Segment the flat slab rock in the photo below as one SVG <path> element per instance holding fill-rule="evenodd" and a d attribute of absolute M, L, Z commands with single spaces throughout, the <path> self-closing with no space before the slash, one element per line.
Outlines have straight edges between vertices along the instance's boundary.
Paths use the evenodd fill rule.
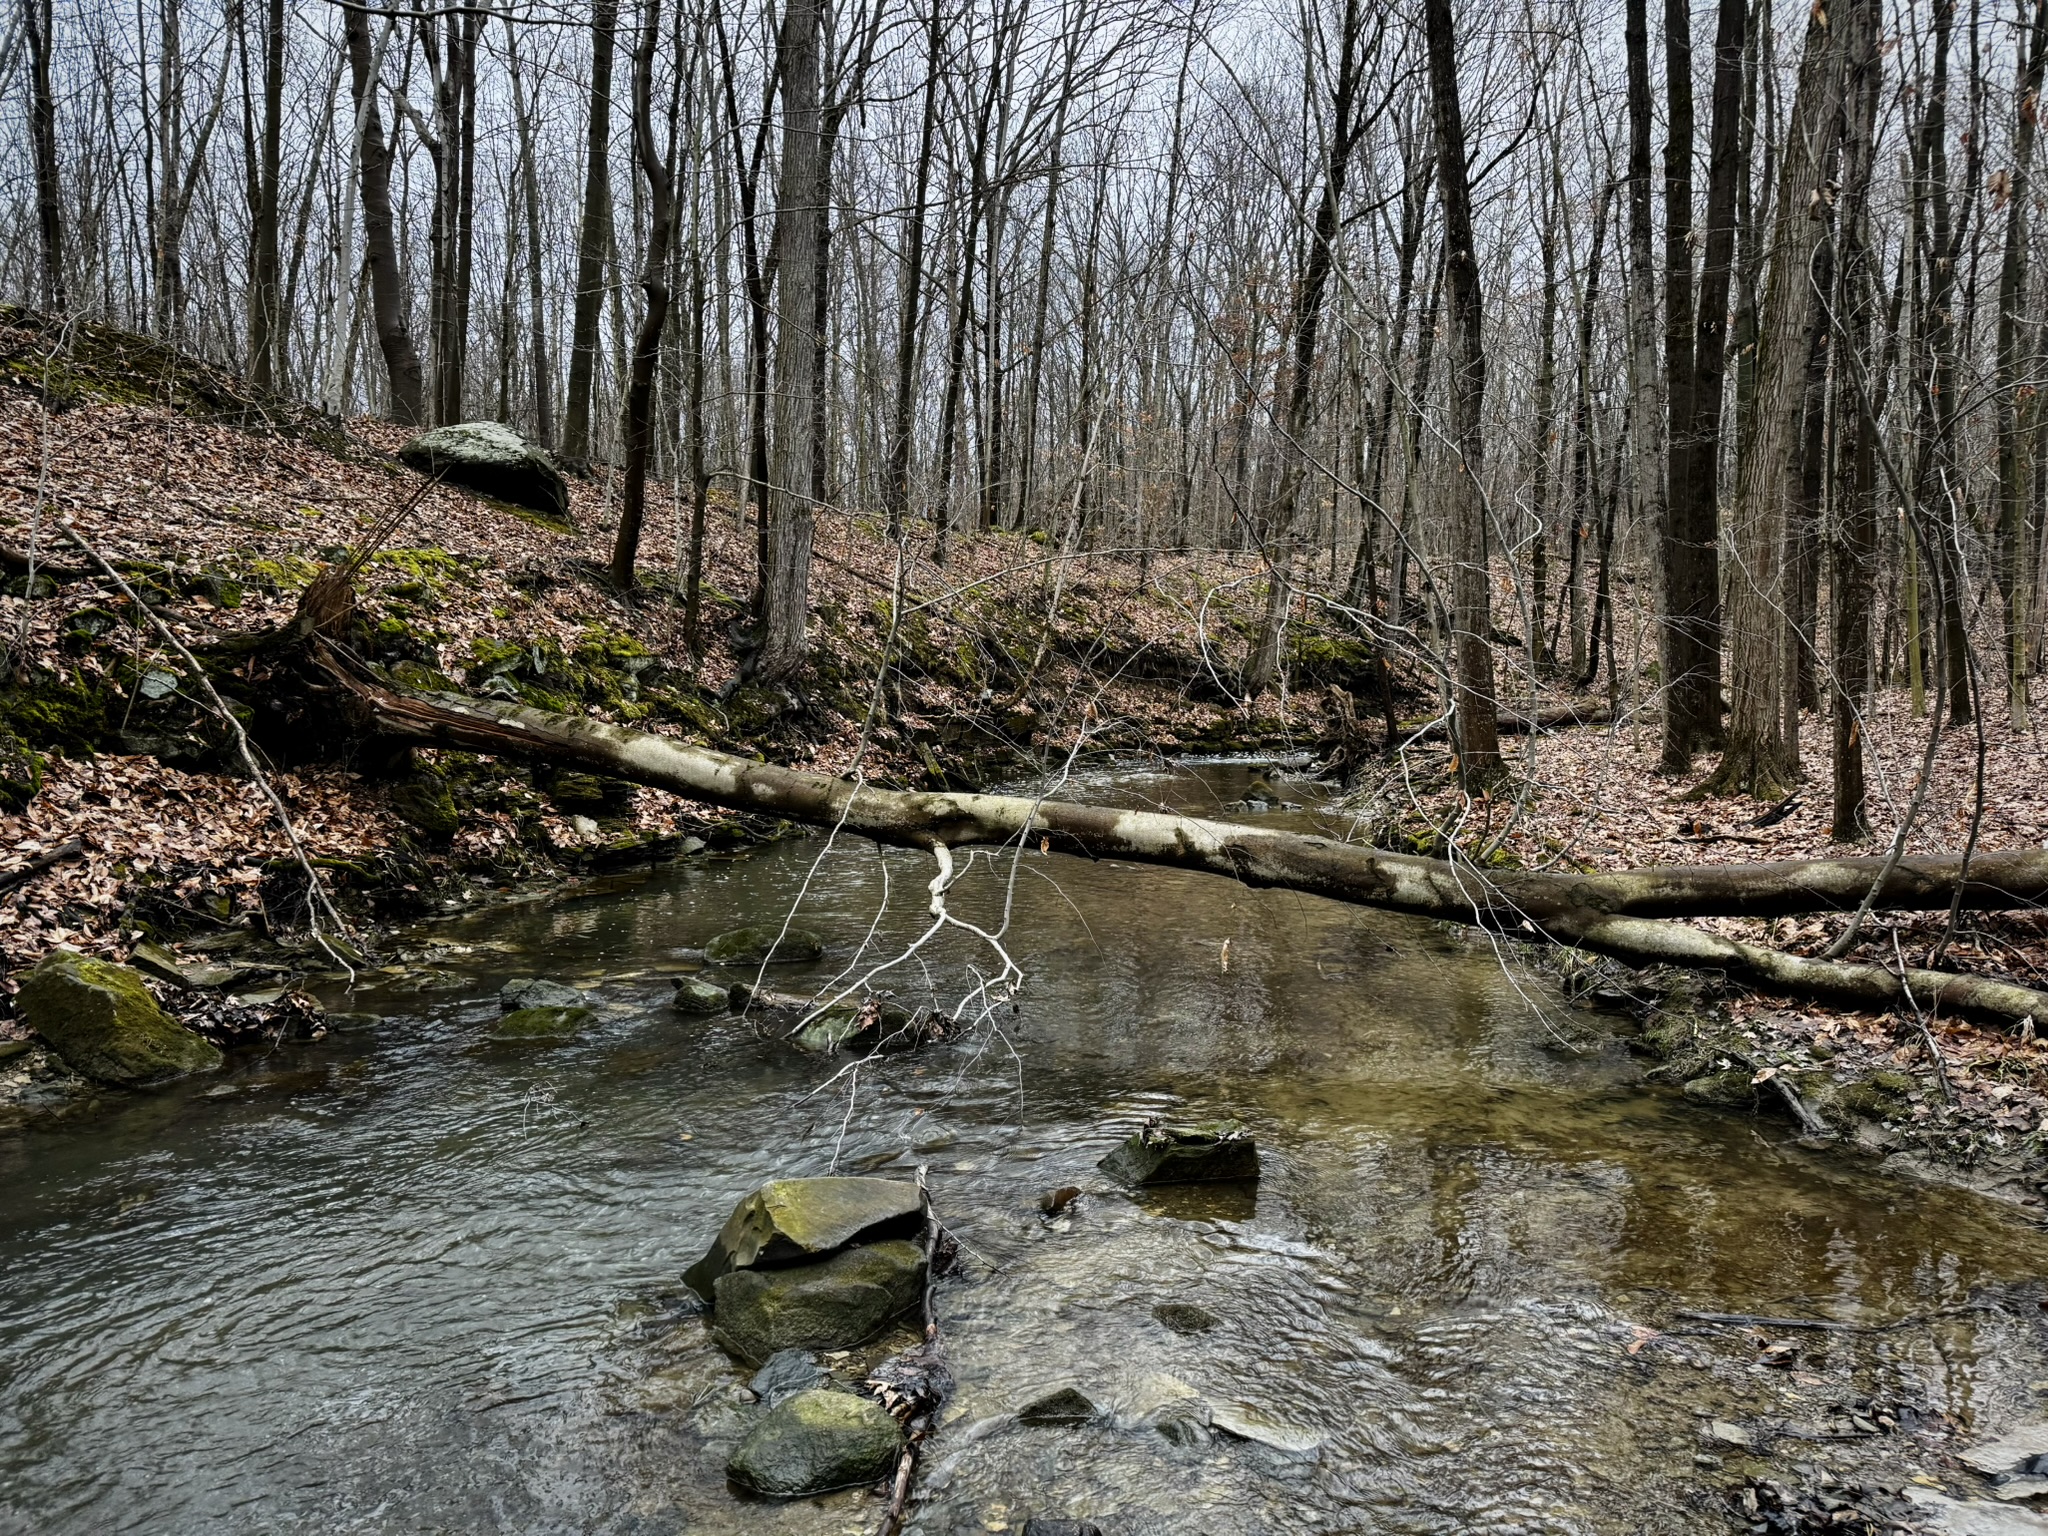
<path fill-rule="evenodd" d="M 2036 1458 L 2048 1455 L 2048 1421 L 2019 1426 L 1999 1437 L 1962 1452 L 1960 1459 L 1974 1470 L 1988 1477 L 1996 1477 L 2023 1470 Z"/>
<path fill-rule="evenodd" d="M 746 1362 L 765 1362 L 788 1350 L 850 1349 L 876 1336 L 897 1317 L 919 1305 L 923 1298 L 926 1268 L 924 1251 L 917 1243 L 899 1238 L 842 1250 L 821 1262 L 782 1268 L 734 1270 L 719 1277 L 714 1286 L 712 1338 L 729 1353 Z"/>
<path fill-rule="evenodd" d="M 570 506 L 567 484 L 547 452 L 508 426 L 497 422 L 477 421 L 439 427 L 412 438 L 398 452 L 399 461 L 420 472 L 566 522 Z"/>
<path fill-rule="evenodd" d="M 709 1251 L 683 1275 L 686 1284 L 705 1300 L 713 1300 L 717 1278 L 734 1270 L 779 1267 L 819 1260 L 849 1245 L 911 1235 L 921 1230 L 925 1217 L 924 1194 L 914 1182 L 854 1177 L 825 1177 L 771 1181 L 738 1202 Z"/>
<path fill-rule="evenodd" d="M 522 977 L 515 977 L 504 983 L 498 994 L 500 1008 L 505 1012 L 533 1008 L 563 1008 L 584 1006 L 587 1000 L 584 994 L 575 988 L 553 980 Z"/>
<path fill-rule="evenodd" d="M 816 1389 L 796 1393 L 765 1413 L 742 1440 L 727 1463 L 728 1478 L 746 1490 L 771 1497 L 799 1498 L 876 1481 L 892 1470 L 901 1448 L 902 1432 L 895 1419 L 874 1399 L 849 1393 Z"/>
<path fill-rule="evenodd" d="M 1902 1490 L 1903 1495 L 1930 1524 L 1930 1528 L 1954 1536 L 2048 1536 L 2048 1517 L 2004 1504 L 1958 1500 L 1924 1487 L 1908 1486 Z"/>
<path fill-rule="evenodd" d="M 1136 1185 L 1153 1185 L 1254 1180 L 1259 1176 L 1259 1157 L 1255 1140 L 1241 1124 L 1231 1120 L 1203 1124 L 1146 1126 L 1106 1155 L 1097 1166 L 1115 1177 Z"/>

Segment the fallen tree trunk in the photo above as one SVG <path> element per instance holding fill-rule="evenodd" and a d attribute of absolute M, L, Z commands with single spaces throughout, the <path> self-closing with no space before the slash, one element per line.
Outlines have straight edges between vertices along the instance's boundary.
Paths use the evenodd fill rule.
<path fill-rule="evenodd" d="M 1854 908 L 1883 864 L 1874 859 L 1641 869 L 1610 876 L 1481 870 L 1468 865 L 1385 852 L 1315 836 L 1182 816 L 1014 796 L 891 790 L 752 760 L 596 721 L 466 696 L 402 692 L 365 677 L 315 639 L 315 661 L 352 700 L 362 728 L 387 737 L 482 753 L 567 763 L 726 808 L 801 821 L 896 845 L 923 848 L 1030 843 L 1086 856 L 1182 868 L 1352 903 L 1576 945 L 1637 964 L 1666 964 L 1726 971 L 1768 990 L 1881 1009 L 1912 1003 L 2004 1021 L 2048 1020 L 2048 994 L 1978 977 L 1807 959 L 1713 935 L 1664 919 L 1680 915 L 1778 915 Z M 2048 853 L 1982 855 L 1970 864 L 1964 905 L 2002 908 L 2048 897 Z M 1945 909 L 1954 895 L 1960 860 L 1903 860 L 1879 892 L 1879 908 Z"/>

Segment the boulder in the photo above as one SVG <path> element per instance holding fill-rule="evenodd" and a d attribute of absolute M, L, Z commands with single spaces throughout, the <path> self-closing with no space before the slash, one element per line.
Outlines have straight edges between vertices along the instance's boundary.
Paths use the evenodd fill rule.
<path fill-rule="evenodd" d="M 825 1386 L 830 1380 L 828 1372 L 811 1352 L 800 1349 L 785 1349 L 776 1352 L 767 1359 L 749 1383 L 749 1388 L 761 1402 L 770 1407 L 797 1393 Z"/>
<path fill-rule="evenodd" d="M 787 1349 L 822 1350 L 852 1348 L 878 1335 L 893 1319 L 921 1303 L 925 1281 L 925 1253 L 916 1242 L 894 1239 L 848 1249 L 818 1263 L 779 1269 L 739 1269 L 720 1276 L 714 1285 L 712 1338 L 729 1353 L 746 1362 L 762 1362 Z"/>
<path fill-rule="evenodd" d="M 913 1182 L 851 1177 L 772 1180 L 737 1204 L 708 1253 L 683 1278 L 700 1297 L 712 1301 L 716 1279 L 730 1271 L 785 1266 L 816 1261 L 852 1244 L 915 1234 L 924 1224 L 924 1194 Z"/>
<path fill-rule="evenodd" d="M 798 1498 L 875 1481 L 891 1471 L 901 1450 L 902 1431 L 894 1418 L 874 1399 L 847 1393 L 812 1389 L 795 1394 L 767 1412 L 744 1437 L 728 1461 L 728 1475 L 740 1488 L 769 1497 Z"/>
<path fill-rule="evenodd" d="M 145 1085 L 220 1067 L 223 1060 L 220 1050 L 164 1013 L 138 972 L 126 966 L 61 949 L 47 956 L 20 984 L 18 1002 L 23 1018 L 72 1070 L 103 1082 L 129 1086 Z"/>
<path fill-rule="evenodd" d="M 569 519 L 569 496 L 566 481 L 547 453 L 508 426 L 493 422 L 470 422 L 436 428 L 411 439 L 399 451 L 398 458 L 409 467 L 499 500 L 526 507 L 562 522 Z"/>
<path fill-rule="evenodd" d="M 1235 1120 L 1196 1125 L 1174 1126 L 1147 1125 L 1103 1158 L 1098 1166 L 1113 1176 L 1138 1185 L 1214 1182 L 1257 1179 L 1260 1170 L 1256 1143 L 1248 1131 Z"/>
<path fill-rule="evenodd" d="M 504 1014 L 491 1032 L 491 1038 L 496 1040 L 545 1042 L 572 1039 L 595 1014 L 589 1007 L 572 1007 L 526 1007 Z"/>
<path fill-rule="evenodd" d="M 800 1049 L 823 1055 L 843 1050 L 872 1049 L 910 1024 L 912 1016 L 905 1010 L 872 997 L 859 1006 L 848 1003 L 835 1005 L 817 1016 L 792 1038 Z"/>
<path fill-rule="evenodd" d="M 552 980 L 518 977 L 505 982 L 498 993 L 501 1009 L 507 1012 L 531 1008 L 572 1008 L 585 1006 L 585 995 L 575 988 Z"/>
<path fill-rule="evenodd" d="M 712 964 L 734 966 L 755 966 L 766 963 L 802 962 L 815 960 L 823 954 L 823 940 L 812 930 L 792 927 L 784 931 L 777 925 L 758 925 L 731 930 L 716 936 L 705 948 L 706 959 Z"/>
<path fill-rule="evenodd" d="M 671 1006 L 680 1012 L 696 1014 L 721 1014 L 730 1011 L 730 990 L 696 976 L 684 976 L 676 980 Z"/>

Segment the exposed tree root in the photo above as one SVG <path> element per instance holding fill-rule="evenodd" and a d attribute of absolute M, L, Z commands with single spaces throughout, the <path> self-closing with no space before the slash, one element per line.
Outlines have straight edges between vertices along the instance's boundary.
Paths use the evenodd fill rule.
<path fill-rule="evenodd" d="M 316 638 L 314 662 L 349 698 L 366 733 L 482 753 L 565 762 L 711 804 L 828 826 L 886 843 L 923 849 L 1036 841 L 1060 851 L 1193 870 L 1378 908 L 1551 939 L 1628 961 L 1724 971 L 1765 990 L 1879 1009 L 1916 1004 L 2008 1023 L 2048 1019 L 2048 994 L 1980 977 L 1805 958 L 1713 935 L 1664 918 L 1713 915 L 1769 916 L 1853 909 L 1883 870 L 1880 859 L 1810 860 L 1751 865 L 1650 868 L 1603 876 L 1497 871 L 1340 843 L 1327 838 L 1159 813 L 999 795 L 894 791 L 755 761 L 587 719 L 458 695 L 405 693 L 367 678 Z M 1982 855 L 1970 862 L 1962 905 L 2004 909 L 2048 899 L 2048 852 Z M 1954 898 L 1960 859 L 1903 859 L 1885 877 L 1874 906 L 1889 909 L 1946 909 Z"/>

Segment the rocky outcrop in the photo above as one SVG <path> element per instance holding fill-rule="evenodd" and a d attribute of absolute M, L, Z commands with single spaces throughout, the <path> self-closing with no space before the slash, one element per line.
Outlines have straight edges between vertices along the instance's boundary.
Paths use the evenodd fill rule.
<path fill-rule="evenodd" d="M 784 1498 L 803 1497 L 875 1481 L 891 1470 L 901 1449 L 902 1432 L 895 1419 L 874 1399 L 843 1392 L 811 1390 L 795 1394 L 764 1414 L 737 1446 L 728 1463 L 728 1476 L 738 1486 L 756 1494 Z"/>
<path fill-rule="evenodd" d="M 436 428 L 411 439 L 399 451 L 399 460 L 417 471 L 566 522 L 570 514 L 567 482 L 546 452 L 508 426 L 494 422 L 470 422 Z"/>
<path fill-rule="evenodd" d="M 138 972 L 128 967 L 66 950 L 52 952 L 22 980 L 17 998 L 24 1019 L 72 1070 L 105 1083 L 139 1087 L 218 1068 L 223 1060 L 220 1050 L 164 1013 Z"/>
<path fill-rule="evenodd" d="M 1259 1176 L 1259 1160 L 1256 1144 L 1250 1133 L 1236 1121 L 1224 1121 L 1205 1124 L 1174 1126 L 1147 1125 L 1103 1158 L 1098 1166 L 1111 1175 L 1132 1184 L 1150 1185 L 1251 1180 Z"/>

